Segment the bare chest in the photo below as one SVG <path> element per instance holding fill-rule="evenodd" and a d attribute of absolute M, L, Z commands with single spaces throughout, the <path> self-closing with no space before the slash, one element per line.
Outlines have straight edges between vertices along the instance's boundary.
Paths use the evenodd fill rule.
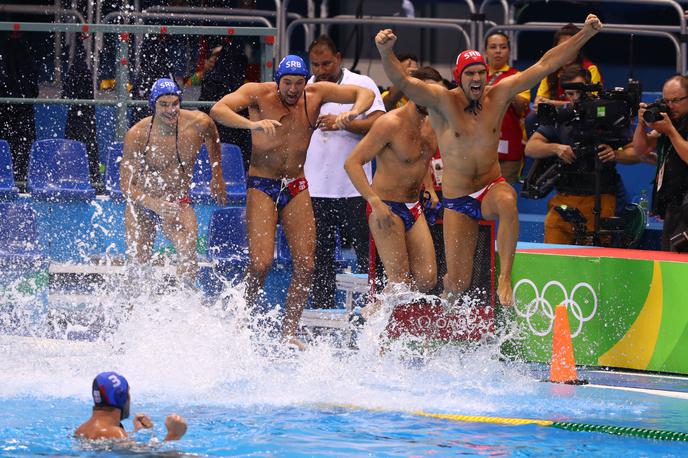
<path fill-rule="evenodd" d="M 202 140 L 198 134 L 190 132 L 186 129 L 177 133 L 163 134 L 151 134 L 144 151 L 144 161 L 147 168 L 159 171 L 164 171 L 177 168 L 181 166 L 183 169 L 193 171 L 194 164 L 201 146 Z"/>

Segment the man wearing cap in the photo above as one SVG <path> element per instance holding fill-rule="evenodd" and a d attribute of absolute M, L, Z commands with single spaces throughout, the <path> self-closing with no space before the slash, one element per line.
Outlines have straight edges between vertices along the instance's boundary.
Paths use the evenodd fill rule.
<path fill-rule="evenodd" d="M 113 372 L 103 372 L 96 376 L 92 384 L 92 393 L 94 404 L 92 416 L 76 429 L 75 436 L 91 440 L 114 439 L 124 439 L 128 437 L 121 421 L 129 417 L 130 400 L 129 385 L 126 379 L 120 374 Z M 171 414 L 166 419 L 165 425 L 167 429 L 167 434 L 164 440 L 178 440 L 186 433 L 187 423 L 178 414 Z M 134 432 L 144 428 L 153 428 L 153 423 L 147 415 L 139 413 L 133 418 Z"/>
<path fill-rule="evenodd" d="M 257 295 L 272 265 L 277 221 L 281 222 L 289 245 L 293 266 L 292 278 L 285 305 L 285 315 L 282 331 L 283 339 L 289 344 L 303 349 L 303 343 L 296 338 L 296 332 L 305 302 L 311 289 L 314 264 L 315 226 L 312 206 L 304 171 L 307 148 L 316 126 L 321 105 L 328 102 L 353 104 L 351 109 L 339 114 L 333 123 L 341 128 L 346 127 L 351 121 L 370 107 L 373 101 L 373 92 L 361 87 L 323 82 L 306 85 L 309 75 L 305 62 L 297 56 L 289 55 L 280 62 L 275 73 L 275 82 L 248 83 L 222 98 L 211 110 L 211 117 L 224 126 L 252 130 L 253 149 L 247 180 L 247 225 L 250 260 L 246 277 L 246 296 L 249 306 L 253 306 Z M 236 113 L 248 108 L 249 119 Z"/>
<path fill-rule="evenodd" d="M 500 257 L 500 271 L 497 291 L 499 300 L 504 306 L 512 303 L 511 271 L 518 234 L 518 219 L 515 190 L 502 178 L 498 160 L 498 147 L 501 121 L 512 99 L 520 92 L 534 85 L 543 77 L 571 60 L 585 43 L 601 29 L 602 25 L 598 18 L 591 14 L 586 19 L 584 28 L 569 40 L 550 50 L 536 63 L 525 71 L 508 77 L 486 90 L 487 67 L 480 53 L 470 50 L 462 52 L 457 58 L 454 76 L 458 84 L 456 89 L 448 90 L 438 85 L 430 84 L 408 76 L 392 51 L 397 38 L 391 30 L 381 30 L 374 39 L 381 55 L 386 74 L 413 102 L 428 108 L 431 123 L 437 135 L 444 166 L 443 177 L 444 236 L 448 271 L 445 280 L 445 290 L 452 299 L 470 287 L 478 230 L 478 219 L 500 220 L 497 241 Z"/>
<path fill-rule="evenodd" d="M 195 162 L 202 143 L 207 147 L 212 168 L 210 187 L 212 195 L 221 206 L 226 204 L 226 189 L 221 170 L 221 154 L 217 128 L 211 118 L 203 112 L 180 109 L 181 92 L 175 82 L 170 79 L 164 78 L 156 81 L 152 87 L 149 102 L 154 114 L 138 122 L 125 134 L 123 156 L 120 167 L 120 186 L 126 200 L 125 223 L 128 256 L 136 261 L 143 263 L 151 260 L 157 228 L 161 227 L 163 233 L 172 243 L 180 258 L 177 273 L 184 284 L 194 285 L 197 271 L 196 248 L 198 230 L 196 217 L 189 194 Z"/>

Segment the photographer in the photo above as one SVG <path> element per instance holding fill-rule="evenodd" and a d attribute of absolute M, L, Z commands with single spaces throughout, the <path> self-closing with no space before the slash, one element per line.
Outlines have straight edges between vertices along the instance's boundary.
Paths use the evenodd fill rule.
<path fill-rule="evenodd" d="M 688 190 L 688 142 L 685 138 L 688 134 L 688 77 L 677 75 L 668 79 L 663 85 L 662 94 L 663 100 L 650 106 L 640 103 L 639 121 L 633 137 L 633 144 L 636 154 L 642 158 L 654 158 L 656 153 L 657 168 L 652 203 L 652 213 L 664 219 L 661 247 L 663 251 L 687 251 L 685 236 L 681 244 L 681 232 L 686 231 L 688 212 L 681 209 Z M 673 235 L 679 236 L 672 242 Z M 652 129 L 648 134 L 647 128 Z"/>
<path fill-rule="evenodd" d="M 541 125 L 526 144 L 524 153 L 529 157 L 540 159 L 557 156 L 563 163 L 560 170 L 560 175 L 555 184 L 556 194 L 550 199 L 544 226 L 544 243 L 573 244 L 576 238 L 572 224 L 564 219 L 556 209 L 571 207 L 578 209 L 586 219 L 587 232 L 594 230 L 595 180 L 595 152 L 602 164 L 600 175 L 601 210 L 600 214 L 602 218 L 614 216 L 616 203 L 616 194 L 620 179 L 615 167 L 615 161 L 627 163 L 639 162 L 632 152 L 632 144 L 624 140 L 612 145 L 603 143 L 591 145 L 593 151 L 584 147 L 578 150 L 574 149 L 574 143 L 581 133 L 573 126 L 566 123 L 553 126 Z M 574 83 L 589 84 L 591 79 L 589 71 L 577 64 L 565 66 L 560 75 L 561 84 Z M 565 90 L 566 97 L 574 104 L 582 97 L 582 90 Z M 631 134 L 629 130 L 624 136 L 630 141 Z"/>

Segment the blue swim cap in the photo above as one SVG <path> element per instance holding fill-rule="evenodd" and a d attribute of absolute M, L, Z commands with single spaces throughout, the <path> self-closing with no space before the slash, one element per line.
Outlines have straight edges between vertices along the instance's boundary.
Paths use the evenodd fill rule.
<path fill-rule="evenodd" d="M 99 407 L 108 406 L 118 408 L 124 412 L 129 398 L 129 386 L 127 381 L 123 376 L 113 372 L 104 372 L 97 375 L 93 381 L 92 390 L 92 394 L 95 406 Z"/>
<path fill-rule="evenodd" d="M 156 81 L 152 86 L 149 98 L 149 107 L 153 110 L 155 110 L 155 105 L 158 98 L 165 95 L 173 95 L 178 96 L 181 104 L 182 98 L 182 93 L 175 81 L 169 78 L 161 78 Z"/>
<path fill-rule="evenodd" d="M 310 77 L 310 73 L 306 64 L 303 59 L 295 55 L 288 55 L 282 59 L 277 67 L 274 77 L 276 83 L 279 85 L 281 78 L 286 75 L 294 75 L 303 76 L 307 81 Z"/>

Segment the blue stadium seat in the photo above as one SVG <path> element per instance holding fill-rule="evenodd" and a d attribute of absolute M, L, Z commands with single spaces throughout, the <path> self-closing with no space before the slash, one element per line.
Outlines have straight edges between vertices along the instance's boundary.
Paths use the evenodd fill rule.
<path fill-rule="evenodd" d="M 28 188 L 33 197 L 52 199 L 81 200 L 92 200 L 95 196 L 95 192 L 90 182 L 87 152 L 84 144 L 78 141 L 62 139 L 49 139 L 47 140 L 38 140 L 33 143 L 30 155 L 28 178 Z"/>
<path fill-rule="evenodd" d="M 35 265 L 37 261 L 41 259 L 41 251 L 38 236 L 35 211 L 26 205 L 9 202 L 0 202 L 0 263 L 4 269 L 8 267 L 12 268 L 22 265 Z"/>
<path fill-rule="evenodd" d="M 231 144 L 221 144 L 223 177 L 226 183 L 228 202 L 236 204 L 241 204 L 245 203 L 246 191 L 245 174 L 241 152 L 238 146 Z M 211 166 L 209 160 L 209 155 L 206 146 L 202 145 L 194 168 L 193 181 L 193 186 L 190 193 L 193 200 L 210 203 L 212 199 L 210 192 Z"/>
<path fill-rule="evenodd" d="M 15 185 L 12 158 L 9 144 L 4 140 L 0 140 L 0 199 L 6 200 L 11 199 L 15 199 L 18 195 L 18 190 Z"/>
<path fill-rule="evenodd" d="M 114 142 L 107 148 L 107 157 L 105 183 L 106 189 L 111 198 L 119 200 L 123 200 L 123 195 L 120 188 L 120 163 L 123 153 L 123 142 Z"/>
<path fill-rule="evenodd" d="M 226 208 L 217 209 L 212 213 L 208 227 L 207 244 L 208 259 L 212 261 L 228 262 L 243 268 L 248 263 L 248 247 L 246 225 L 246 214 L 244 207 L 224 207 Z"/>

